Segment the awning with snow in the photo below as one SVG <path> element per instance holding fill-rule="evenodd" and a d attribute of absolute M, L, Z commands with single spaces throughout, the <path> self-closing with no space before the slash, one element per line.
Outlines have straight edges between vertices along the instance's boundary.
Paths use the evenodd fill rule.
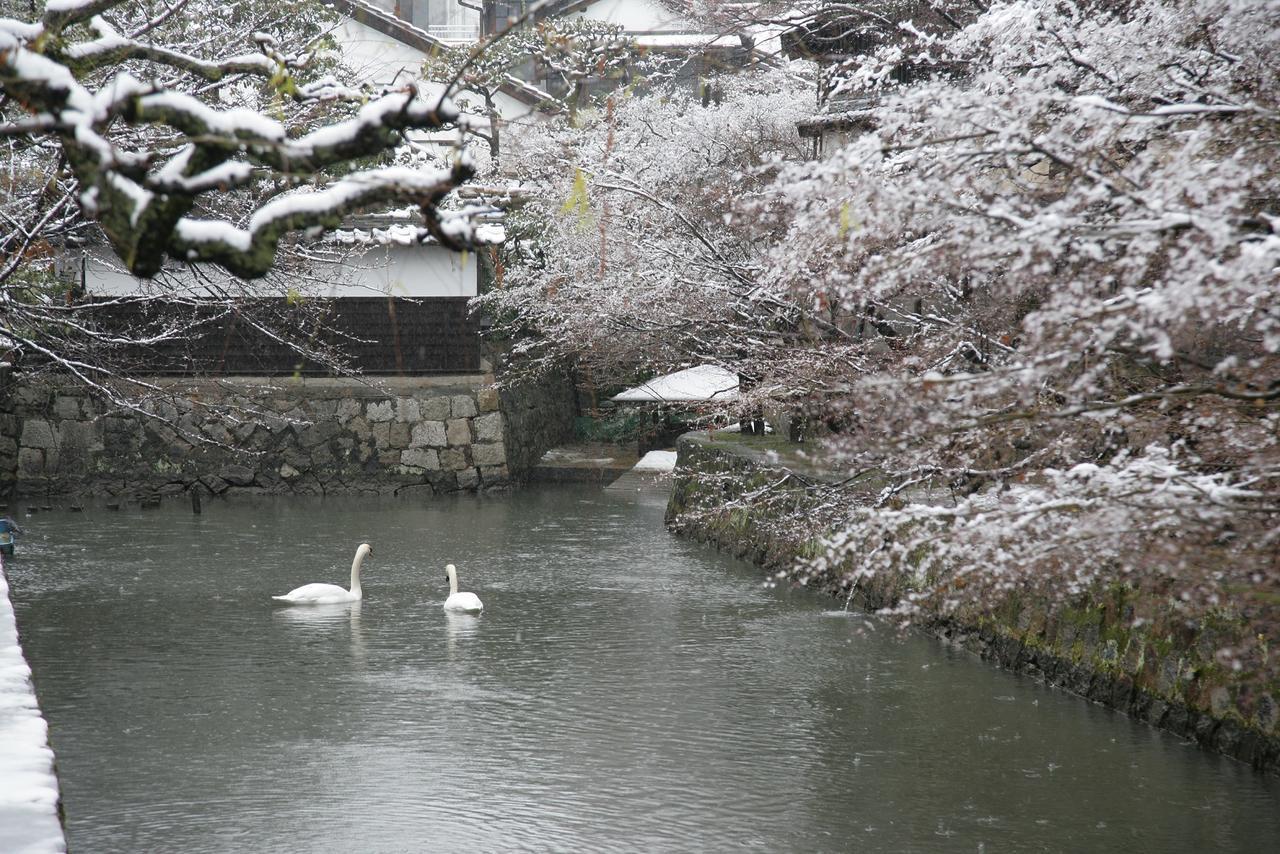
<path fill-rule="evenodd" d="M 727 400 L 737 397 L 739 384 L 736 373 L 714 365 L 701 365 L 652 379 L 612 397 L 615 402 L 701 402 Z"/>

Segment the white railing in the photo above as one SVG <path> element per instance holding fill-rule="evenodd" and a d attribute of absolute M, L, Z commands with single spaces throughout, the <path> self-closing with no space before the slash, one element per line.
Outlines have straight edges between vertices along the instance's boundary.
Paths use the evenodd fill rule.
<path fill-rule="evenodd" d="M 478 23 L 474 24 L 430 25 L 425 28 L 429 34 L 447 42 L 475 42 L 479 40 L 480 34 Z"/>

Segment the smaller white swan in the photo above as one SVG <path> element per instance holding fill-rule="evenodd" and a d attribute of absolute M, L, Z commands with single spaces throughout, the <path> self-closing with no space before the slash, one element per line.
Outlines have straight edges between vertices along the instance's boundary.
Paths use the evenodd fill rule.
<path fill-rule="evenodd" d="M 450 594 L 443 604 L 444 610 L 473 613 L 478 613 L 482 611 L 484 606 L 480 599 L 472 592 L 459 592 L 456 568 L 453 564 L 447 564 L 446 569 L 446 576 L 450 586 Z"/>
<path fill-rule="evenodd" d="M 360 570 L 365 557 L 372 553 L 372 547 L 367 543 L 362 543 L 356 551 L 351 570 L 350 591 L 337 585 L 321 583 L 312 583 L 298 587 L 286 594 L 271 597 L 275 600 L 293 604 L 319 605 L 362 601 L 362 590 L 360 584 Z"/>

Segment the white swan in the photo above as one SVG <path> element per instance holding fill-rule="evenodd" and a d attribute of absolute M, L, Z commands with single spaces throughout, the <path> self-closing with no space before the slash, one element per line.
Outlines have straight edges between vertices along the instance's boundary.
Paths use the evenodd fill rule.
<path fill-rule="evenodd" d="M 272 597 L 273 599 L 291 604 L 301 604 L 318 605 L 353 602 L 362 600 L 362 590 L 360 584 L 360 570 L 365 557 L 372 553 L 372 547 L 367 543 L 362 543 L 356 551 L 351 570 L 350 591 L 337 585 L 321 583 L 312 583 L 301 586 L 286 594 Z"/>
<path fill-rule="evenodd" d="M 443 604 L 444 610 L 474 613 L 482 612 L 484 606 L 480 599 L 472 592 L 458 592 L 458 585 L 456 567 L 450 563 L 446 567 L 446 574 L 450 587 L 450 594 Z"/>

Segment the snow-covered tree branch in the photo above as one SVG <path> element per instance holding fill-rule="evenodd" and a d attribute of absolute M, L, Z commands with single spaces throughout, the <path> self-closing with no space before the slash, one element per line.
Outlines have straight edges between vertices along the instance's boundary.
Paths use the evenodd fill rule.
<path fill-rule="evenodd" d="M 308 82 L 295 80 L 310 59 L 306 51 L 284 55 L 270 33 L 255 33 L 257 51 L 220 59 L 156 44 L 162 24 L 151 25 L 144 40 L 127 36 L 107 15 L 129 10 L 126 1 L 53 2 L 35 22 L 0 19 L 0 85 L 8 102 L 21 108 L 22 116 L 10 109 L 0 123 L 0 135 L 26 147 L 39 135 L 55 141 L 82 212 L 99 223 L 112 246 L 135 275 L 154 276 L 169 256 L 182 261 L 212 261 L 243 277 L 260 277 L 272 266 L 278 242 L 287 231 L 335 227 L 346 214 L 374 203 L 394 202 L 420 205 L 430 231 L 449 245 L 464 245 L 470 237 L 464 221 L 450 222 L 437 206 L 446 193 L 470 177 L 471 165 L 462 157 L 449 169 L 427 176 L 397 170 L 365 169 L 318 193 L 302 187 L 252 212 L 244 226 L 195 214 L 203 197 L 252 183 L 281 179 L 295 186 L 324 177 L 322 171 L 377 156 L 399 144 L 404 131 L 454 126 L 460 116 L 446 97 L 424 97 L 413 87 L 373 97 L 323 78 Z M 263 116 L 259 110 L 225 106 L 182 79 L 215 83 L 244 77 L 259 78 L 283 97 L 302 104 L 321 101 L 336 111 L 346 102 L 358 107 L 352 115 L 310 129 Z"/>

